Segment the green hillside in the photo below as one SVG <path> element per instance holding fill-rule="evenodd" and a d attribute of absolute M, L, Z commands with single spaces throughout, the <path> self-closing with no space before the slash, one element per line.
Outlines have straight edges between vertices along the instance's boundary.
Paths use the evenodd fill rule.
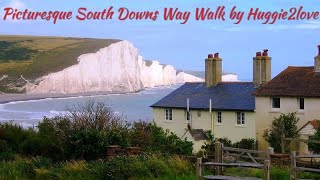
<path fill-rule="evenodd" d="M 106 39 L 96 39 L 60 37 L 46 37 L 24 36 L 0 36 L 0 92 L 19 92 L 19 87 L 23 87 L 26 82 L 21 78 L 21 74 L 26 79 L 32 81 L 40 77 L 53 72 L 57 72 L 77 63 L 77 58 L 82 54 L 95 52 L 101 48 L 106 47 L 113 43 L 117 42 L 120 40 Z M 1 78 L 5 76 L 9 76 L 3 79 Z"/>

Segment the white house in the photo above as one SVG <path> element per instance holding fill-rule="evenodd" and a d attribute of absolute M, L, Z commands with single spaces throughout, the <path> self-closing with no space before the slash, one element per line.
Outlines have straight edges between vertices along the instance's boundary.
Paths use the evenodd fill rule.
<path fill-rule="evenodd" d="M 268 128 L 274 118 L 279 116 L 282 113 L 286 114 L 289 113 L 296 112 L 300 120 L 297 125 L 300 128 L 313 119 L 320 119 L 320 46 L 318 46 L 319 50 L 319 54 L 314 58 L 314 66 L 304 67 L 298 67 L 290 66 L 283 71 L 274 78 L 261 87 L 254 93 L 256 97 L 256 131 L 259 148 L 263 149 L 267 147 L 268 143 L 264 140 L 263 136 L 264 130 Z"/>
<path fill-rule="evenodd" d="M 203 131 L 211 131 L 216 138 L 221 138 L 226 137 L 235 142 L 239 141 L 244 138 L 251 138 L 255 139 L 255 120 L 254 116 L 255 104 L 255 100 L 253 94 L 255 90 L 255 85 L 251 82 L 222 82 L 222 59 L 220 59 L 217 52 L 214 56 L 210 54 L 205 61 L 206 65 L 205 82 L 193 83 L 186 83 L 176 90 L 151 106 L 153 109 L 153 119 L 156 124 L 175 133 L 180 137 L 194 142 L 194 152 L 198 151 L 204 143 L 205 139 L 203 135 Z M 201 138 L 196 138 L 200 133 Z"/>

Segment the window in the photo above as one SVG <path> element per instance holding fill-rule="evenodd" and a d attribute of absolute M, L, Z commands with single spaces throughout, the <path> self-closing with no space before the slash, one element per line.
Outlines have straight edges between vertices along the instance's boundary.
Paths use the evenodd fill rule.
<path fill-rule="evenodd" d="M 222 123 L 222 112 L 217 112 L 217 123 L 220 124 Z"/>
<path fill-rule="evenodd" d="M 200 117 L 201 117 L 201 111 L 197 111 L 197 116 Z"/>
<path fill-rule="evenodd" d="M 299 107 L 300 110 L 304 110 L 304 98 L 300 98 L 298 99 Z"/>
<path fill-rule="evenodd" d="M 243 112 L 238 112 L 236 113 L 237 121 L 237 125 L 244 125 L 245 123 L 245 113 Z"/>
<path fill-rule="evenodd" d="M 172 109 L 165 109 L 165 119 L 168 120 L 172 120 Z"/>
<path fill-rule="evenodd" d="M 191 117 L 192 119 L 191 115 L 191 111 L 186 111 L 186 119 L 187 121 L 191 121 Z"/>
<path fill-rule="evenodd" d="M 280 108 L 280 98 L 272 98 L 272 108 Z"/>

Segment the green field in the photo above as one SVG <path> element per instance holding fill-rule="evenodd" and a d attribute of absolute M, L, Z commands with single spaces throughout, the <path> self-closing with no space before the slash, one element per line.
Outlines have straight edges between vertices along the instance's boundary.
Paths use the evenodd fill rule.
<path fill-rule="evenodd" d="M 21 79 L 21 75 L 32 82 L 35 79 L 53 72 L 57 72 L 77 63 L 77 58 L 83 54 L 95 52 L 101 48 L 109 46 L 111 44 L 120 41 L 115 39 L 96 39 L 80 38 L 58 37 L 46 37 L 24 36 L 0 36 L 0 80 L 3 75 L 7 75 L 9 76 L 0 82 L 0 92 L 15 92 L 15 87 L 22 87 L 26 83 Z"/>

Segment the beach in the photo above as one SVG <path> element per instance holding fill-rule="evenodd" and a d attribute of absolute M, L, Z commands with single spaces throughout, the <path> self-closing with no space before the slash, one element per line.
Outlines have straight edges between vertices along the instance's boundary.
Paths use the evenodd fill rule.
<path fill-rule="evenodd" d="M 68 108 L 84 104 L 90 100 L 103 103 L 107 106 L 111 108 L 113 112 L 122 115 L 129 121 L 133 121 L 142 120 L 147 121 L 152 120 L 152 110 L 150 106 L 180 86 L 179 84 L 171 86 L 152 88 L 148 88 L 142 91 L 133 93 L 115 93 L 101 92 L 89 93 L 67 94 L 0 94 L 0 121 L 8 121 L 12 120 L 18 123 L 29 124 L 29 126 L 36 124 L 43 119 L 44 116 L 48 117 L 52 117 L 60 114 L 64 114 Z"/>
<path fill-rule="evenodd" d="M 66 98 L 77 97 L 81 97 L 98 96 L 103 95 L 122 94 L 126 94 L 128 93 L 114 92 L 91 92 L 89 93 L 79 93 L 67 94 L 51 93 L 33 94 L 8 94 L 6 93 L 0 94 L 0 104 L 4 104 L 12 102 L 21 101 L 38 100 L 52 98 Z M 136 92 L 131 92 L 134 93 L 138 93 Z"/>

